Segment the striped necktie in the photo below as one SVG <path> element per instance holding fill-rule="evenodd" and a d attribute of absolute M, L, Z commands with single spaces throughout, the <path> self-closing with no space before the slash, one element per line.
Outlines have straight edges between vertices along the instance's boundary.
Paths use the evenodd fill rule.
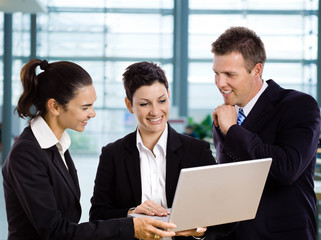
<path fill-rule="evenodd" d="M 240 125 L 242 124 L 246 117 L 244 113 L 242 108 L 240 108 L 238 113 L 237 120 L 237 124 Z"/>

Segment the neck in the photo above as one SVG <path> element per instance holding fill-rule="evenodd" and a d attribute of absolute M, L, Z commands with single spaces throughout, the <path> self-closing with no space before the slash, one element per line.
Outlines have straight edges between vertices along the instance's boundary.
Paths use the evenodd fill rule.
<path fill-rule="evenodd" d="M 58 127 L 57 120 L 55 117 L 51 117 L 47 115 L 43 117 L 45 121 L 48 125 L 58 140 L 60 141 L 61 138 L 64 131 L 64 130 Z"/>
<path fill-rule="evenodd" d="M 152 152 L 160 137 L 163 132 L 159 133 L 144 133 L 143 131 L 139 130 L 143 144 Z"/>
<path fill-rule="evenodd" d="M 260 78 L 256 80 L 256 83 L 251 92 L 247 100 L 246 99 L 246 103 L 241 106 L 241 105 L 238 106 L 243 107 L 247 105 L 258 93 L 262 87 L 263 85 L 263 80 Z"/>

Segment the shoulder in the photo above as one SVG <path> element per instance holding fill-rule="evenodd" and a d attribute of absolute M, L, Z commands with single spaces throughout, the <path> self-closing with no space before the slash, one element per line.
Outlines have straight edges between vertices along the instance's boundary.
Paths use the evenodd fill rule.
<path fill-rule="evenodd" d="M 136 144 L 136 131 L 135 131 L 133 132 L 132 132 L 122 138 L 119 139 L 113 142 L 109 143 L 102 148 L 102 151 L 111 150 L 119 150 L 124 148 L 127 146 L 135 146 Z"/>
<path fill-rule="evenodd" d="M 179 142 L 185 147 L 190 147 L 194 148 L 201 147 L 205 147 L 209 146 L 209 143 L 203 140 L 199 139 L 189 136 L 176 132 L 173 128 L 169 126 L 168 139 L 171 145 L 172 144 L 177 141 Z"/>
<path fill-rule="evenodd" d="M 39 167 L 47 165 L 46 163 L 47 155 L 45 154 L 45 150 L 41 149 L 30 128 L 31 127 L 27 127 L 20 135 L 10 150 L 7 158 L 3 167 L 3 168 L 10 169 L 14 171 L 18 169 L 29 169 L 35 166 Z"/>
<path fill-rule="evenodd" d="M 203 149 L 210 148 L 210 146 L 209 142 L 203 140 L 188 136 L 181 134 L 180 133 L 180 137 L 182 141 L 182 142 L 186 149 L 187 148 L 192 150 L 199 149 Z"/>
<path fill-rule="evenodd" d="M 268 94 L 273 94 L 275 98 L 278 93 L 277 103 L 282 104 L 289 106 L 294 105 L 297 107 L 303 107 L 318 108 L 318 104 L 316 100 L 310 95 L 306 93 L 297 90 L 291 89 L 287 89 L 283 88 L 272 80 L 268 80 L 269 87 L 268 90 Z"/>
<path fill-rule="evenodd" d="M 42 150 L 41 149 L 41 148 L 33 134 L 30 127 L 26 127 L 23 132 L 22 132 L 14 143 L 9 153 L 9 156 L 12 155 L 20 154 L 33 153 L 36 151 Z"/>
<path fill-rule="evenodd" d="M 284 108 L 288 108 L 292 106 L 292 108 L 302 112 L 313 112 L 318 113 L 319 111 L 319 107 L 317 102 L 311 95 L 295 90 L 287 89 L 289 90 L 284 90 L 283 94 L 281 96 L 281 101 L 279 101 L 283 103 Z"/>

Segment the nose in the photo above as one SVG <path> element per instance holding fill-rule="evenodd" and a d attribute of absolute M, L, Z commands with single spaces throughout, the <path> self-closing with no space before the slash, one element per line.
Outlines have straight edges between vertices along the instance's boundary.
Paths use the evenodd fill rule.
<path fill-rule="evenodd" d="M 90 113 L 89 111 L 89 116 L 90 118 L 94 118 L 96 115 L 96 113 L 94 107 L 92 107 Z"/>
<path fill-rule="evenodd" d="M 220 75 L 219 74 L 215 75 L 215 82 L 218 88 L 222 88 L 227 85 L 226 79 L 225 79 L 224 75 Z"/>
<path fill-rule="evenodd" d="M 158 105 L 157 104 L 153 104 L 151 107 L 150 111 L 150 115 L 153 116 L 158 116 L 158 115 L 160 111 L 160 109 Z"/>

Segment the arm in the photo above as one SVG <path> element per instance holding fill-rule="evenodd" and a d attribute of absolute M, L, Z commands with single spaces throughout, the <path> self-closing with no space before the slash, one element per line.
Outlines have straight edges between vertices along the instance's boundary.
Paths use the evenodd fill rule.
<path fill-rule="evenodd" d="M 114 151 L 112 147 L 112 143 L 102 148 L 102 153 L 101 153 L 95 181 L 94 192 L 93 196 L 91 200 L 92 205 L 90 211 L 90 220 L 101 220 L 114 218 L 121 217 L 127 217 L 128 212 L 131 207 L 137 207 L 133 202 L 128 208 L 117 208 L 117 198 L 116 194 L 117 184 L 115 175 L 116 173 L 120 174 L 116 168 L 114 161 L 114 158 L 120 159 L 122 154 L 118 152 L 114 154 L 115 150 Z M 124 189 L 122 190 L 126 191 L 129 189 Z"/>
<path fill-rule="evenodd" d="M 301 95 L 294 101 L 288 102 L 274 114 L 278 114 L 278 118 L 270 120 L 256 133 L 246 129 L 246 128 L 236 125 L 231 126 L 227 133 L 224 143 L 223 153 L 235 156 L 235 159 L 244 160 L 257 158 L 272 157 L 273 160 L 270 173 L 277 181 L 283 184 L 290 184 L 298 179 L 310 163 L 315 159 L 320 129 L 320 114 L 318 106 L 315 100 L 311 97 L 307 95 Z M 291 108 L 288 106 L 296 106 Z"/>
<path fill-rule="evenodd" d="M 75 239 L 79 240 L 92 239 L 125 239 L 134 237 L 134 227 L 132 219 L 119 219 L 108 221 L 77 224 L 80 214 L 79 202 L 73 194 L 56 168 L 52 164 L 52 152 L 39 149 L 34 143 L 20 140 L 18 144 L 14 147 L 6 164 L 3 169 L 4 180 L 9 224 L 14 228 L 16 227 L 22 234 L 38 236 L 42 239 Z M 65 198 L 58 198 L 59 194 L 63 194 Z M 58 181 L 60 185 L 55 185 Z"/>

